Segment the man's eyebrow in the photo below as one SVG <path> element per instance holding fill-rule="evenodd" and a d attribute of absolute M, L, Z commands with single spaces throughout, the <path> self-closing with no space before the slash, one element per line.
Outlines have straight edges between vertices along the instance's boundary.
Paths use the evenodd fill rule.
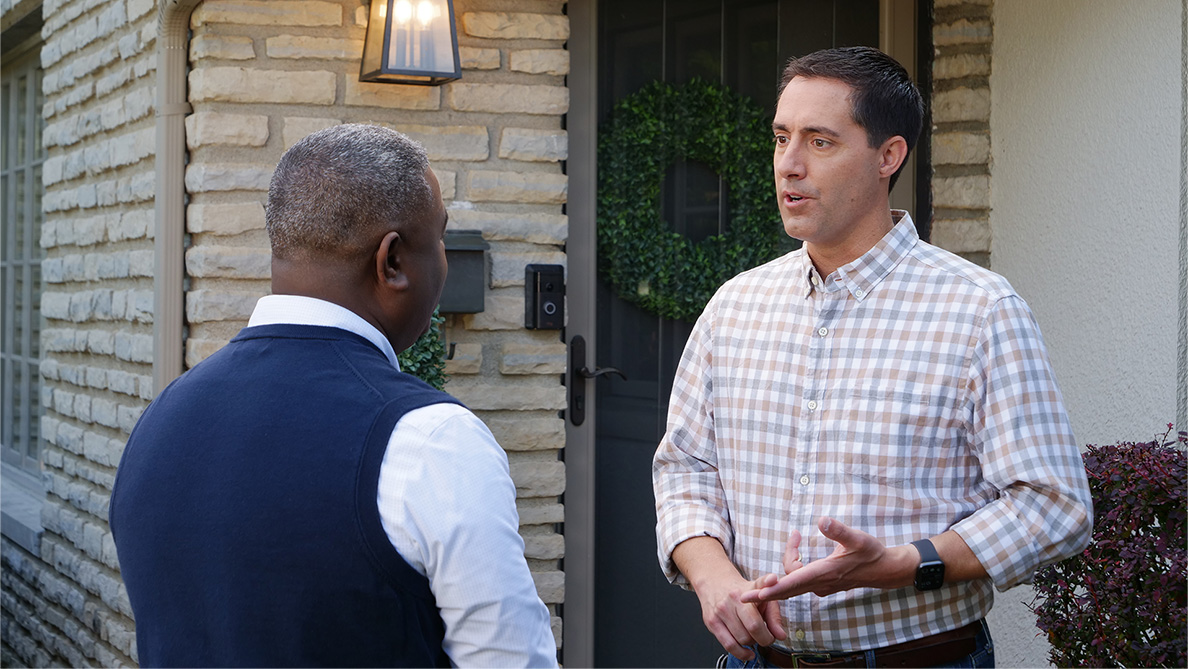
<path fill-rule="evenodd" d="M 840 138 L 841 137 L 840 133 L 830 128 L 823 126 L 812 126 L 804 128 L 804 132 L 807 134 L 821 134 L 836 138 Z"/>
<path fill-rule="evenodd" d="M 830 128 L 823 126 L 809 126 L 802 129 L 803 134 L 820 134 L 836 138 L 841 138 L 840 133 Z M 772 128 L 774 132 L 790 132 L 789 128 L 785 125 L 781 123 L 773 123 Z"/>

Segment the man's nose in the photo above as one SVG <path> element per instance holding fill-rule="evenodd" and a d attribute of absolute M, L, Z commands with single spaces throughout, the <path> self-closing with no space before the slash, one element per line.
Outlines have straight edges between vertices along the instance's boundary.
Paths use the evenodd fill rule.
<path fill-rule="evenodd" d="M 776 153 L 774 165 L 775 171 L 777 176 L 785 178 L 803 178 L 805 170 L 802 152 L 794 146 L 788 146 L 781 152 Z"/>

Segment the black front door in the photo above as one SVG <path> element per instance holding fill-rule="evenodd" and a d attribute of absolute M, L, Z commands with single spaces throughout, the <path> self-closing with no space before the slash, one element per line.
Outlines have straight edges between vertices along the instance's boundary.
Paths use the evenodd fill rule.
<path fill-rule="evenodd" d="M 596 666 L 677 667 L 712 666 L 723 649 L 703 625 L 697 596 L 667 583 L 656 558 L 654 501 L 651 482 L 651 458 L 664 431 L 666 408 L 675 370 L 693 323 L 656 317 L 622 300 L 600 279 L 597 290 L 597 366 L 624 370 L 628 380 L 603 376 L 596 381 L 594 658 Z M 879 45 L 879 1 L 871 0 L 602 0 L 598 5 L 598 119 L 603 120 L 616 102 L 654 80 L 680 84 L 694 77 L 721 82 L 773 111 L 780 71 L 787 58 L 836 45 Z M 720 179 L 711 169 L 696 163 L 674 164 L 664 180 L 663 212 L 674 230 L 698 240 L 725 230 Z M 777 214 L 770 224 L 781 225 Z"/>

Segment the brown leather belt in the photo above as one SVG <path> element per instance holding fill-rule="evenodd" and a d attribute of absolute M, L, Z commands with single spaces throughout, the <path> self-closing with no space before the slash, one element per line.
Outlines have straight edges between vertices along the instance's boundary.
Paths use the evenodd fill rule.
<path fill-rule="evenodd" d="M 865 652 L 837 653 L 791 653 L 772 647 L 759 647 L 759 654 L 771 665 L 782 668 L 847 667 L 927 667 L 953 662 L 972 654 L 976 649 L 976 636 L 983 622 L 977 621 L 962 628 L 874 650 L 874 665 L 867 665 Z"/>

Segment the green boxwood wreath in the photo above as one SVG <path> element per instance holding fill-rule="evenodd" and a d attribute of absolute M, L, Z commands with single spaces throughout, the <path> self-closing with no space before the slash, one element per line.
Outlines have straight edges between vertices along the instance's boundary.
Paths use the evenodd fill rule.
<path fill-rule="evenodd" d="M 599 269 L 621 298 L 659 316 L 694 321 L 718 287 L 735 274 L 777 257 L 783 232 L 776 204 L 772 173 L 772 136 L 769 117 L 757 103 L 720 85 L 695 79 L 679 87 L 656 81 L 619 101 L 599 130 L 597 222 Z M 682 159 L 700 162 L 715 170 L 727 186 L 729 213 L 727 232 L 696 243 L 671 229 L 661 216 L 662 180 L 669 166 Z"/>

